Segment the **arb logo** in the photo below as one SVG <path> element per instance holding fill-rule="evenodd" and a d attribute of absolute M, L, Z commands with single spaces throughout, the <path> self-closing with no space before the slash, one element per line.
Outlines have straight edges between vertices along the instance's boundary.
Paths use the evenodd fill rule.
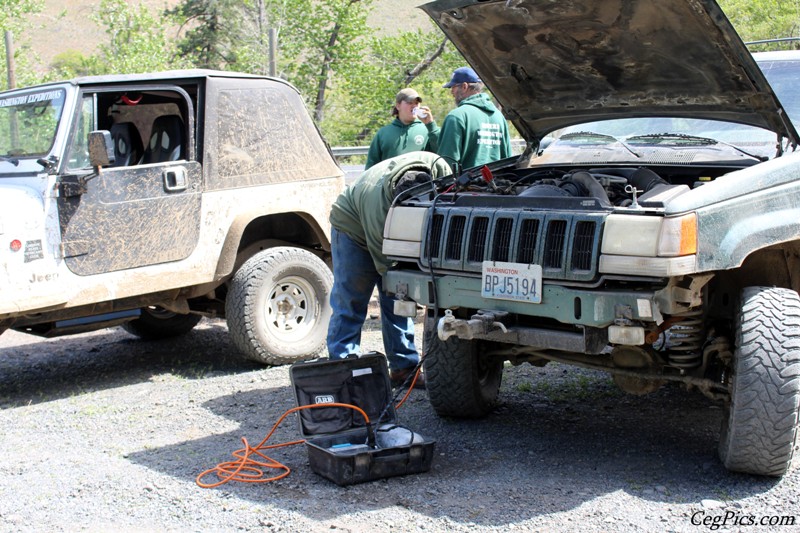
<path fill-rule="evenodd" d="M 318 395 L 320 396 L 315 396 L 314 401 L 315 404 L 322 404 L 335 403 L 335 399 L 333 395 Z"/>

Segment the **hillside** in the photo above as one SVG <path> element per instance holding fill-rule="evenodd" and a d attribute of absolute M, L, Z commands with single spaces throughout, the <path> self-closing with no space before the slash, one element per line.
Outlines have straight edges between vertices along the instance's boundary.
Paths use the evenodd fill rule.
<path fill-rule="evenodd" d="M 106 40 L 104 29 L 96 25 L 89 16 L 97 9 L 100 0 L 71 0 L 67 2 L 52 0 L 45 0 L 44 12 L 34 17 L 31 32 L 16 39 L 18 45 L 28 44 L 39 57 L 43 65 L 48 65 L 56 55 L 67 50 L 76 50 L 85 55 L 93 54 L 98 44 Z M 368 24 L 378 32 L 391 33 L 403 29 L 410 29 L 427 25 L 427 16 L 420 10 L 415 8 L 426 0 L 375 0 Z M 138 2 L 154 10 L 162 10 L 177 4 L 179 0 L 142 0 Z"/>

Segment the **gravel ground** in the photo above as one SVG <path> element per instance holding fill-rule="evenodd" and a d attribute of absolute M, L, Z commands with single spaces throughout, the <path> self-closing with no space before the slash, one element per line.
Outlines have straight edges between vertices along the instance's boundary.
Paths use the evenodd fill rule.
<path fill-rule="evenodd" d="M 282 413 L 295 406 L 286 367 L 264 368 L 238 358 L 221 321 L 204 321 L 190 335 L 170 341 L 142 342 L 117 329 L 49 341 L 8 331 L 0 339 L 0 430 L 4 450 L 0 462 L 0 531 L 334 531 L 371 532 L 394 531 L 800 531 L 799 468 L 780 480 L 727 473 L 715 456 L 722 410 L 704 397 L 671 386 L 643 398 L 618 393 L 607 375 L 560 365 L 508 367 L 504 374 L 500 407 L 483 421 L 440 420 L 428 404 L 425 391 L 415 391 L 398 413 L 400 421 L 437 442 L 431 472 L 341 488 L 311 472 L 303 445 L 278 449 L 269 455 L 293 469 L 289 477 L 267 484 L 230 483 L 214 489 L 199 488 L 194 481 L 200 472 L 232 457 L 244 438 L 258 444 Z M 296 421 L 287 418 L 270 443 L 299 439 Z M 365 326 L 365 347 L 381 350 L 376 320 Z M 766 524 L 795 520 L 795 526 L 757 525 L 764 519 Z"/>

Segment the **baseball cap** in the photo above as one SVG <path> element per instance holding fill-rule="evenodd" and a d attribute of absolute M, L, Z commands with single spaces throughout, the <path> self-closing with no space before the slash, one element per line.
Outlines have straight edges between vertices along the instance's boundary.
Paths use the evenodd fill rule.
<path fill-rule="evenodd" d="M 472 83 L 481 82 L 481 80 L 473 69 L 469 67 L 460 67 L 455 70 L 450 81 L 442 86 L 445 88 L 449 88 L 462 83 Z"/>
<path fill-rule="evenodd" d="M 404 101 L 411 102 L 421 102 L 422 100 L 418 93 L 414 89 L 408 88 L 404 88 L 397 93 L 396 98 L 396 103 L 400 103 Z"/>

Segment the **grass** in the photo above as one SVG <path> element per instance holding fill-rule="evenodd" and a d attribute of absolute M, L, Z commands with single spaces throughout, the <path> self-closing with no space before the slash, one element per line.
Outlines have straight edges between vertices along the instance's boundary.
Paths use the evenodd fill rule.
<path fill-rule="evenodd" d="M 545 376 L 533 383 L 526 381 L 517 384 L 515 388 L 518 392 L 539 394 L 543 396 L 549 401 L 556 403 L 572 401 L 580 401 L 584 402 L 606 398 L 621 397 L 624 393 L 615 386 L 610 376 L 603 374 L 592 375 L 580 373 L 570 373 L 559 379 L 553 379 Z"/>
<path fill-rule="evenodd" d="M 516 390 L 519 392 L 528 393 L 533 391 L 533 387 L 531 383 L 526 381 L 526 382 L 521 383 L 516 386 Z"/>

